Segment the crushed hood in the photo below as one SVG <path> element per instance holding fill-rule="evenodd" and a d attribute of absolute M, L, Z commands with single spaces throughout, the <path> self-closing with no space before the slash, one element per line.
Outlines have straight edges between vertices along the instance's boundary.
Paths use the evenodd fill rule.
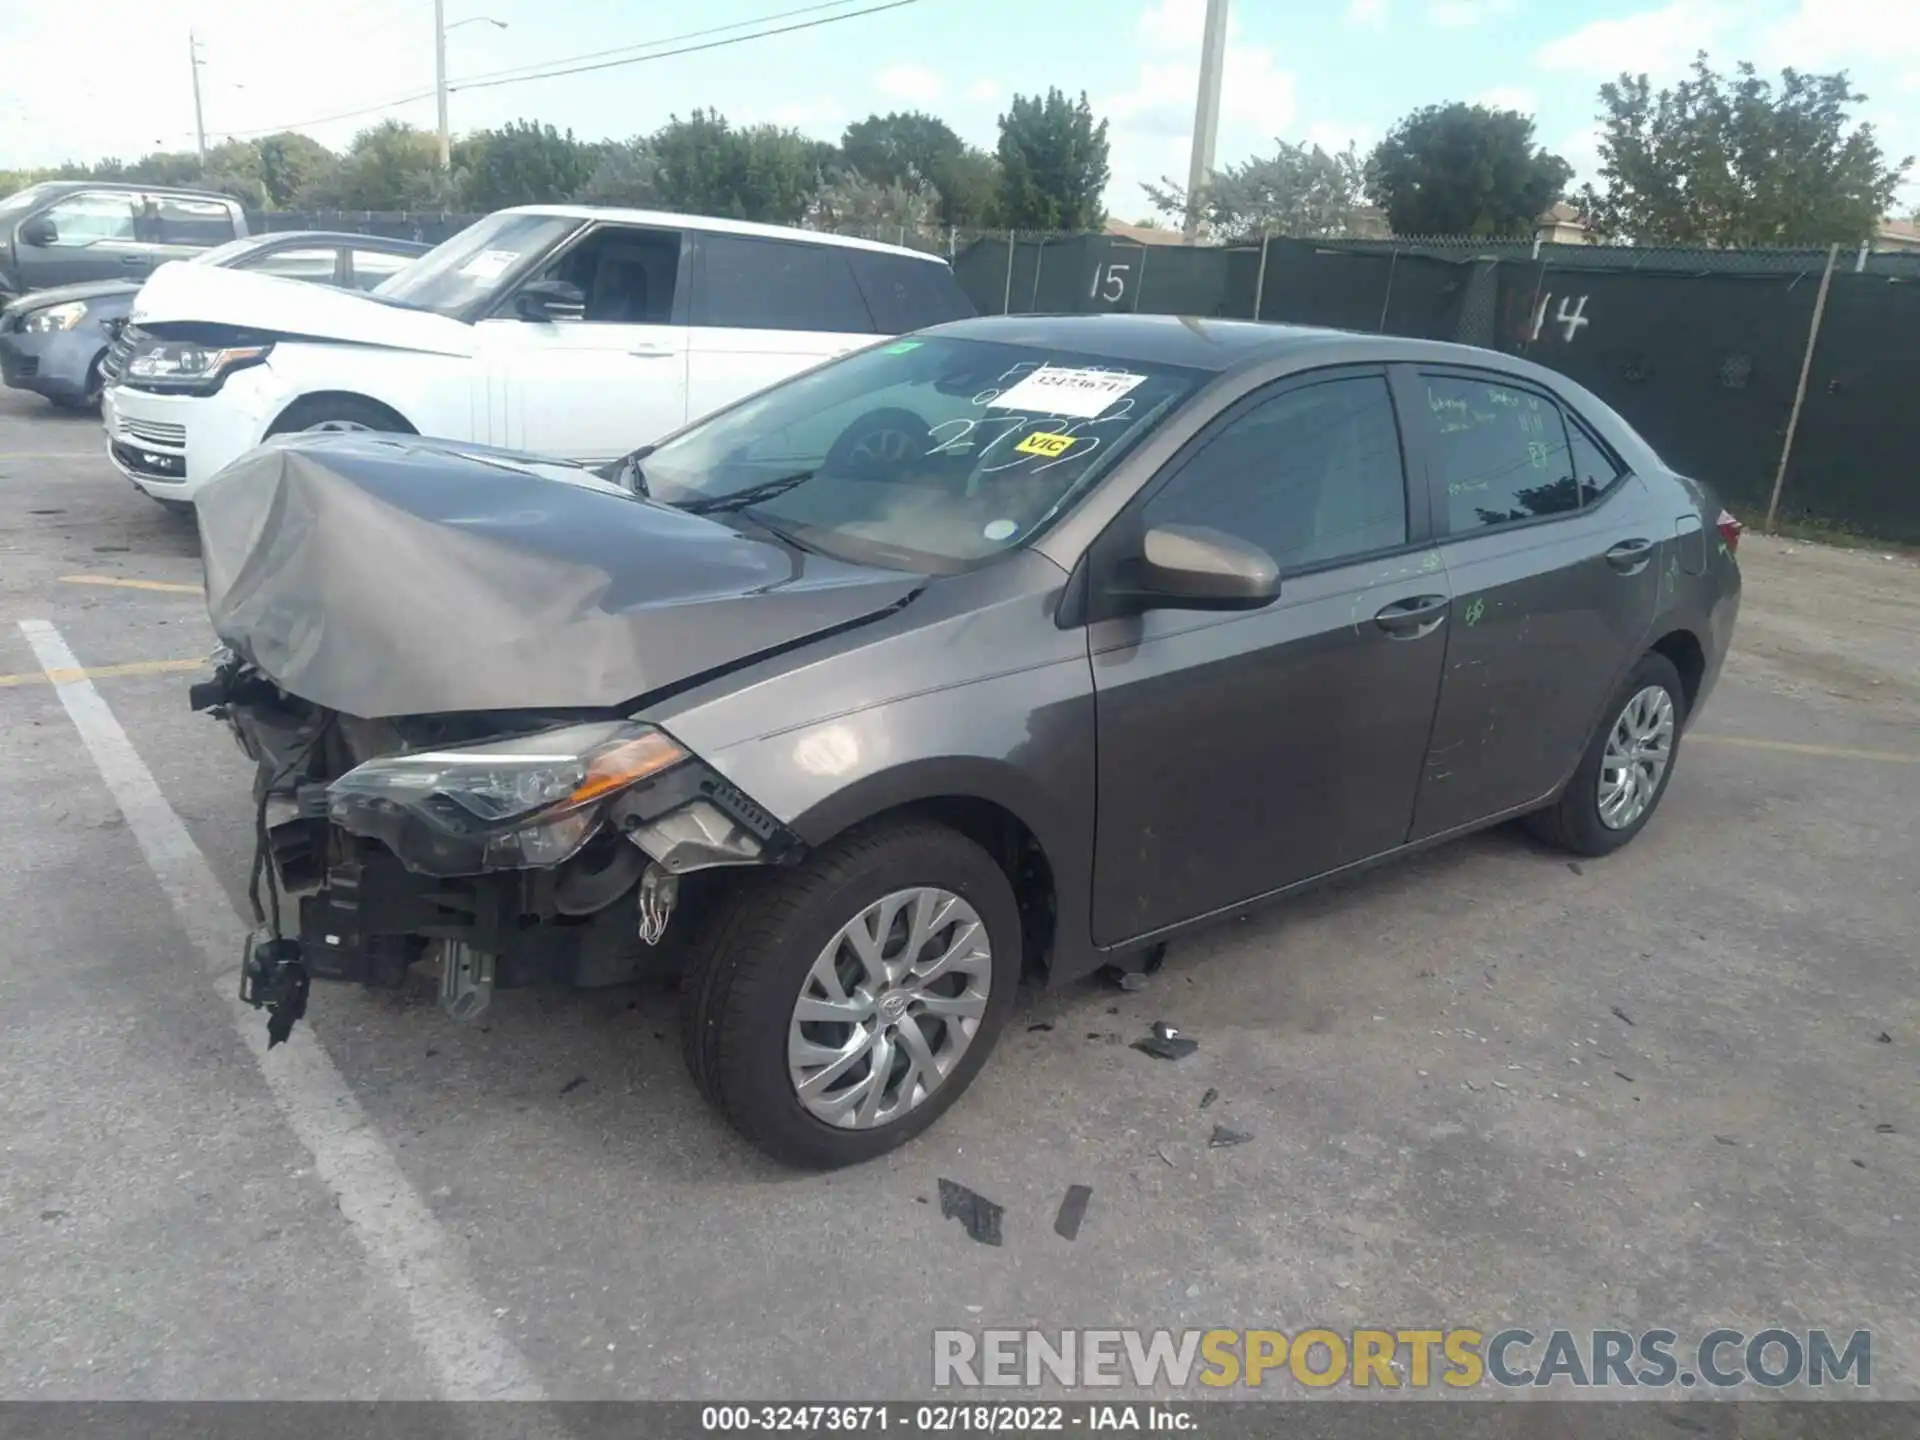
<path fill-rule="evenodd" d="M 331 434 L 277 438 L 235 462 L 196 495 L 209 615 L 220 639 L 287 691 L 320 706 L 368 719 L 465 711 L 615 707 L 653 691 L 884 612 L 914 594 L 922 577 L 846 564 L 635 497 L 566 463 L 411 437 Z"/>
<path fill-rule="evenodd" d="M 473 327 L 436 313 L 386 304 L 357 292 L 300 280 L 204 264 L 173 262 L 159 267 L 138 291 L 129 321 L 140 327 L 179 323 L 225 324 L 256 333 L 464 356 L 476 351 Z"/>

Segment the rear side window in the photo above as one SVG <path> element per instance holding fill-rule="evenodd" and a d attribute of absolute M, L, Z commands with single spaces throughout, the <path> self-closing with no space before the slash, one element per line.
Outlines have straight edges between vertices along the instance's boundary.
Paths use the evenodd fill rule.
<path fill-rule="evenodd" d="M 849 266 L 845 247 L 812 245 L 711 233 L 701 239 L 701 283 L 695 286 L 690 323 L 704 327 L 874 334 L 874 325 Z"/>
<path fill-rule="evenodd" d="M 1577 419 L 1569 417 L 1567 424 L 1570 441 L 1573 471 L 1578 484 L 1581 506 L 1591 504 L 1609 489 L 1623 472 L 1611 455 L 1593 439 Z"/>
<path fill-rule="evenodd" d="M 236 237 L 231 210 L 222 202 L 169 196 L 160 196 L 147 199 L 156 228 L 155 240 L 160 244 L 210 247 L 224 243 Z"/>
<path fill-rule="evenodd" d="M 289 248 L 268 252 L 243 267 L 267 274 L 306 281 L 330 283 L 334 280 L 339 253 L 331 248 Z"/>
<path fill-rule="evenodd" d="M 976 312 L 947 264 L 851 249 L 848 256 L 877 328 L 882 334 L 899 334 L 973 316 Z"/>
<path fill-rule="evenodd" d="M 1431 414 L 1451 533 L 1458 535 L 1487 527 L 1577 511 L 1580 506 L 1566 424 L 1557 403 L 1532 391 L 1504 384 L 1495 378 L 1429 374 L 1423 376 L 1424 394 Z"/>

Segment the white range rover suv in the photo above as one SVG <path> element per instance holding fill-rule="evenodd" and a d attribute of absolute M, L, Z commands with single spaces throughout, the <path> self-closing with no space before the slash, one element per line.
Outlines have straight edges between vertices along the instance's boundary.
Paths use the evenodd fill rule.
<path fill-rule="evenodd" d="M 296 431 L 358 429 L 415 433 L 594 464 L 622 456 L 733 400 L 848 350 L 974 312 L 947 264 L 937 257 L 857 239 L 694 216 L 575 206 L 533 206 L 499 211 L 473 224 L 364 295 L 210 266 L 164 265 L 143 287 L 111 357 L 103 414 L 111 460 L 136 486 L 162 502 L 180 506 L 225 465 L 272 435 Z"/>

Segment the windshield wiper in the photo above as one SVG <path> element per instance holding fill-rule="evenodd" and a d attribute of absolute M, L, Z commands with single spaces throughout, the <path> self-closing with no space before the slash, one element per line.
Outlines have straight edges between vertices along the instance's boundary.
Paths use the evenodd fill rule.
<path fill-rule="evenodd" d="M 725 495 L 699 498 L 682 503 L 676 507 L 687 513 L 702 515 L 741 510 L 790 491 L 814 477 L 816 470 L 807 470 L 752 485 Z"/>

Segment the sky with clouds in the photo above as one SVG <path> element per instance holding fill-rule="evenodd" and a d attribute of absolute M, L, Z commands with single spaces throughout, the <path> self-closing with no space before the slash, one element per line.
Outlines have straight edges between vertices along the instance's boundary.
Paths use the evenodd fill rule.
<path fill-rule="evenodd" d="M 1111 126 L 1113 176 L 1107 207 L 1121 219 L 1149 213 L 1139 182 L 1185 175 L 1205 0 L 928 0 L 806 31 L 588 74 L 460 92 L 458 81 L 548 59 L 592 55 L 799 8 L 805 0 L 710 0 L 677 12 L 624 0 L 447 0 L 452 127 L 459 130 L 533 116 L 589 138 L 634 135 L 702 105 L 738 121 L 786 123 L 825 139 L 872 111 L 914 107 L 940 114 L 969 140 L 990 147 L 1009 94 L 1054 86 L 1087 93 Z M 1627 69 L 1671 80 L 1701 47 L 1725 70 L 1735 61 L 1851 71 L 1890 155 L 1920 151 L 1920 0 L 1326 0 L 1233 0 L 1217 159 L 1224 164 L 1270 149 L 1274 137 L 1367 148 L 1403 113 L 1425 103 L 1478 99 L 1534 113 L 1541 141 L 1590 174 L 1597 85 Z M 432 0 L 342 0 L 332 9 L 280 0 L 0 0 L 9 76 L 0 96 L 0 168 L 192 146 L 189 29 L 199 39 L 209 138 L 295 126 L 336 147 L 383 113 L 432 126 Z"/>

